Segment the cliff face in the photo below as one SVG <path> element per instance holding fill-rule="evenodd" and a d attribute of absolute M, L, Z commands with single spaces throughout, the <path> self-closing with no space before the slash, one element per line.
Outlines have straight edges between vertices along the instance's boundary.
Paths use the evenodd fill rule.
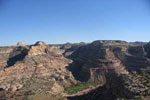
<path fill-rule="evenodd" d="M 82 43 L 76 44 L 54 45 L 48 45 L 43 42 L 38 42 L 33 45 L 26 45 L 23 43 L 18 43 L 18 46 L 10 47 L 1 47 L 0 50 L 0 89 L 8 91 L 31 91 L 35 92 L 40 91 L 44 91 L 50 93 L 54 93 L 63 91 L 63 88 L 77 82 L 76 80 L 90 82 L 102 82 L 107 84 L 109 82 L 116 83 L 111 80 L 111 75 L 130 75 L 130 73 L 138 73 L 136 74 L 145 73 L 150 73 L 150 43 L 144 44 L 140 44 L 128 43 L 124 41 L 95 41 L 89 44 Z M 110 88 L 115 85 L 105 85 L 105 88 Z M 108 77 L 107 76 L 108 74 L 112 74 Z M 131 93 L 133 92 L 135 91 L 131 91 Z"/>
<path fill-rule="evenodd" d="M 92 43 L 84 46 L 82 46 L 80 47 L 72 53 L 69 57 L 69 58 L 73 60 L 73 64 L 68 67 L 68 68 L 78 80 L 85 81 L 97 82 L 98 81 L 105 82 L 106 79 L 104 74 L 111 73 L 112 68 L 115 71 L 112 73 L 124 74 L 128 74 L 128 72 L 134 72 L 138 73 L 145 72 L 149 72 L 150 66 L 150 61 L 148 51 L 149 46 L 146 46 L 149 44 L 143 45 L 137 45 L 130 44 L 126 42 L 122 41 L 96 41 Z"/>
<path fill-rule="evenodd" d="M 116 73 L 128 73 L 125 69 L 125 67 L 121 61 L 116 55 L 116 53 L 122 52 L 126 52 L 127 47 L 126 43 L 122 42 L 117 42 L 111 41 L 113 42 L 107 41 L 96 41 L 88 45 L 80 47 L 80 48 L 73 53 L 70 57 L 74 62 L 75 63 L 70 66 L 70 69 L 73 73 L 79 80 L 86 81 L 105 81 L 105 73 L 110 73 L 112 69 L 114 69 Z"/>
<path fill-rule="evenodd" d="M 0 70 L 0 88 L 5 90 L 8 91 L 16 91 L 20 90 L 31 91 L 35 92 L 36 91 L 54 92 L 58 92 L 63 91 L 63 87 L 76 83 L 75 79 L 74 78 L 71 73 L 64 67 L 69 66 L 67 65 L 73 62 L 62 55 L 63 51 L 58 48 L 60 47 L 56 46 L 49 46 L 46 44 L 42 42 L 38 42 L 34 45 L 26 47 L 24 47 L 18 46 L 20 47 L 13 48 L 9 54 L 8 59 L 5 61 L 7 62 L 5 68 Z"/>
<path fill-rule="evenodd" d="M 12 50 L 16 47 L 0 47 L 0 70 L 4 69 L 5 66 L 7 66 L 7 60 L 9 59 L 9 55 L 11 51 L 14 51 Z"/>
<path fill-rule="evenodd" d="M 68 97 L 68 100 L 148 100 L 150 99 L 149 95 L 150 97 L 149 79 L 149 75 L 144 75 L 128 74 L 120 74 L 120 75 L 113 73 L 107 73 L 106 76 L 106 82 L 103 86 L 99 87 L 98 88 L 94 90 L 89 92 L 89 93 L 79 96 Z"/>
<path fill-rule="evenodd" d="M 42 42 L 38 42 L 34 45 L 28 46 L 22 43 L 18 43 L 18 47 L 8 48 L 2 48 L 0 49 L 1 53 L 0 52 L 1 62 L 1 69 L 5 69 L 5 71 L 12 69 L 19 65 L 25 66 L 26 65 L 31 66 L 29 70 L 34 69 L 33 64 L 35 67 L 35 61 L 41 64 L 45 64 L 48 63 L 48 65 L 47 66 L 53 68 L 51 69 L 60 68 L 64 69 L 65 66 L 68 70 L 66 70 L 66 71 L 70 70 L 73 74 L 77 80 L 86 81 L 92 81 L 90 82 L 98 81 L 105 82 L 105 75 L 106 73 L 110 73 L 113 68 L 115 71 L 115 73 L 122 74 L 128 74 L 128 72 L 149 72 L 150 65 L 149 52 L 149 47 L 150 49 L 149 43 L 144 45 L 130 44 L 126 42 L 122 41 L 94 41 L 93 43 L 89 44 L 68 44 L 59 46 L 59 45 L 52 46 L 48 46 L 46 43 Z"/>

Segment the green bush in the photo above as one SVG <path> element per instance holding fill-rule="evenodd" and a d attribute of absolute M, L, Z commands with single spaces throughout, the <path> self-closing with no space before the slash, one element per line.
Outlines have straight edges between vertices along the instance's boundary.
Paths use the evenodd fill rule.
<path fill-rule="evenodd" d="M 92 83 L 86 82 L 82 82 L 68 87 L 67 87 L 64 89 L 66 93 L 71 94 L 73 94 L 86 89 L 90 87 L 95 87 L 101 85 L 98 83 Z"/>

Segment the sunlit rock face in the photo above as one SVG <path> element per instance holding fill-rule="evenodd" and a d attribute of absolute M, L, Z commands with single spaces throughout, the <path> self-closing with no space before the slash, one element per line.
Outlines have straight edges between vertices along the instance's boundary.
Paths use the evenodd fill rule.
<path fill-rule="evenodd" d="M 150 73 L 150 61 L 149 50 L 150 46 L 148 42 L 148 44 L 133 44 L 122 41 L 103 40 L 101 41 L 95 41 L 91 43 L 68 44 L 60 45 L 49 45 L 41 41 L 38 42 L 33 45 L 25 45 L 19 42 L 18 46 L 6 47 L 0 47 L 0 87 L 6 91 L 18 91 L 22 90 L 33 91 L 46 91 L 49 93 L 53 92 L 58 93 L 63 91 L 64 87 L 74 84 L 78 81 L 93 82 L 97 82 L 106 83 L 108 79 L 106 75 L 110 74 L 113 75 L 128 75 L 132 72 L 137 73 Z M 109 87 L 109 85 L 106 86 Z"/>
<path fill-rule="evenodd" d="M 28 46 L 26 44 L 22 42 L 18 42 L 17 45 L 19 47 L 23 47 Z"/>
<path fill-rule="evenodd" d="M 16 91 L 20 90 L 29 91 L 46 91 L 48 92 L 52 90 L 52 91 L 57 92 L 62 91 L 65 86 L 68 86 L 76 83 L 76 81 L 71 73 L 66 68 L 71 62 L 72 64 L 72 60 L 65 58 L 62 54 L 64 51 L 60 49 L 60 46 L 48 46 L 46 43 L 42 42 L 38 42 L 34 45 L 32 45 L 28 47 L 18 46 L 16 47 L 9 53 L 8 58 L 6 61 L 8 63 L 4 68 L 3 70 L 0 70 L 0 88 L 1 88 L 7 91 Z"/>
<path fill-rule="evenodd" d="M 48 45 L 45 43 L 40 41 L 40 42 L 35 43 L 35 45 L 32 45 L 29 50 L 28 55 L 30 56 L 39 55 L 46 54 L 46 50 Z"/>

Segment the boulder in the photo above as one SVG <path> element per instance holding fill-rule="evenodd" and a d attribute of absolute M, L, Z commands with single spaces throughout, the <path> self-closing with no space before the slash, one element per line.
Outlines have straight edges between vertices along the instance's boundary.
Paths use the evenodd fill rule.
<path fill-rule="evenodd" d="M 23 47 L 28 46 L 26 44 L 22 42 L 18 42 L 17 45 L 19 47 Z"/>
<path fill-rule="evenodd" d="M 35 55 L 33 56 L 38 55 L 46 54 L 46 50 L 48 45 L 46 43 L 39 41 L 41 42 L 36 42 L 35 44 L 30 47 L 28 54 L 30 56 L 32 56 Z"/>

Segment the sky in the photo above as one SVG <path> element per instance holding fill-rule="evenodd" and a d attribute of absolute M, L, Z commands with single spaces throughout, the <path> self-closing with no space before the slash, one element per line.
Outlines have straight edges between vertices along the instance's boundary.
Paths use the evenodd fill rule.
<path fill-rule="evenodd" d="M 23 42 L 27 44 L 32 44 L 38 41 L 44 41 L 50 44 L 59 44 L 69 42 L 73 43 L 84 42 L 91 42 L 95 40 L 114 40 L 137 41 L 150 41 L 150 0 L 0 0 L 0 46 L 11 45 L 15 45 L 19 42 Z"/>

